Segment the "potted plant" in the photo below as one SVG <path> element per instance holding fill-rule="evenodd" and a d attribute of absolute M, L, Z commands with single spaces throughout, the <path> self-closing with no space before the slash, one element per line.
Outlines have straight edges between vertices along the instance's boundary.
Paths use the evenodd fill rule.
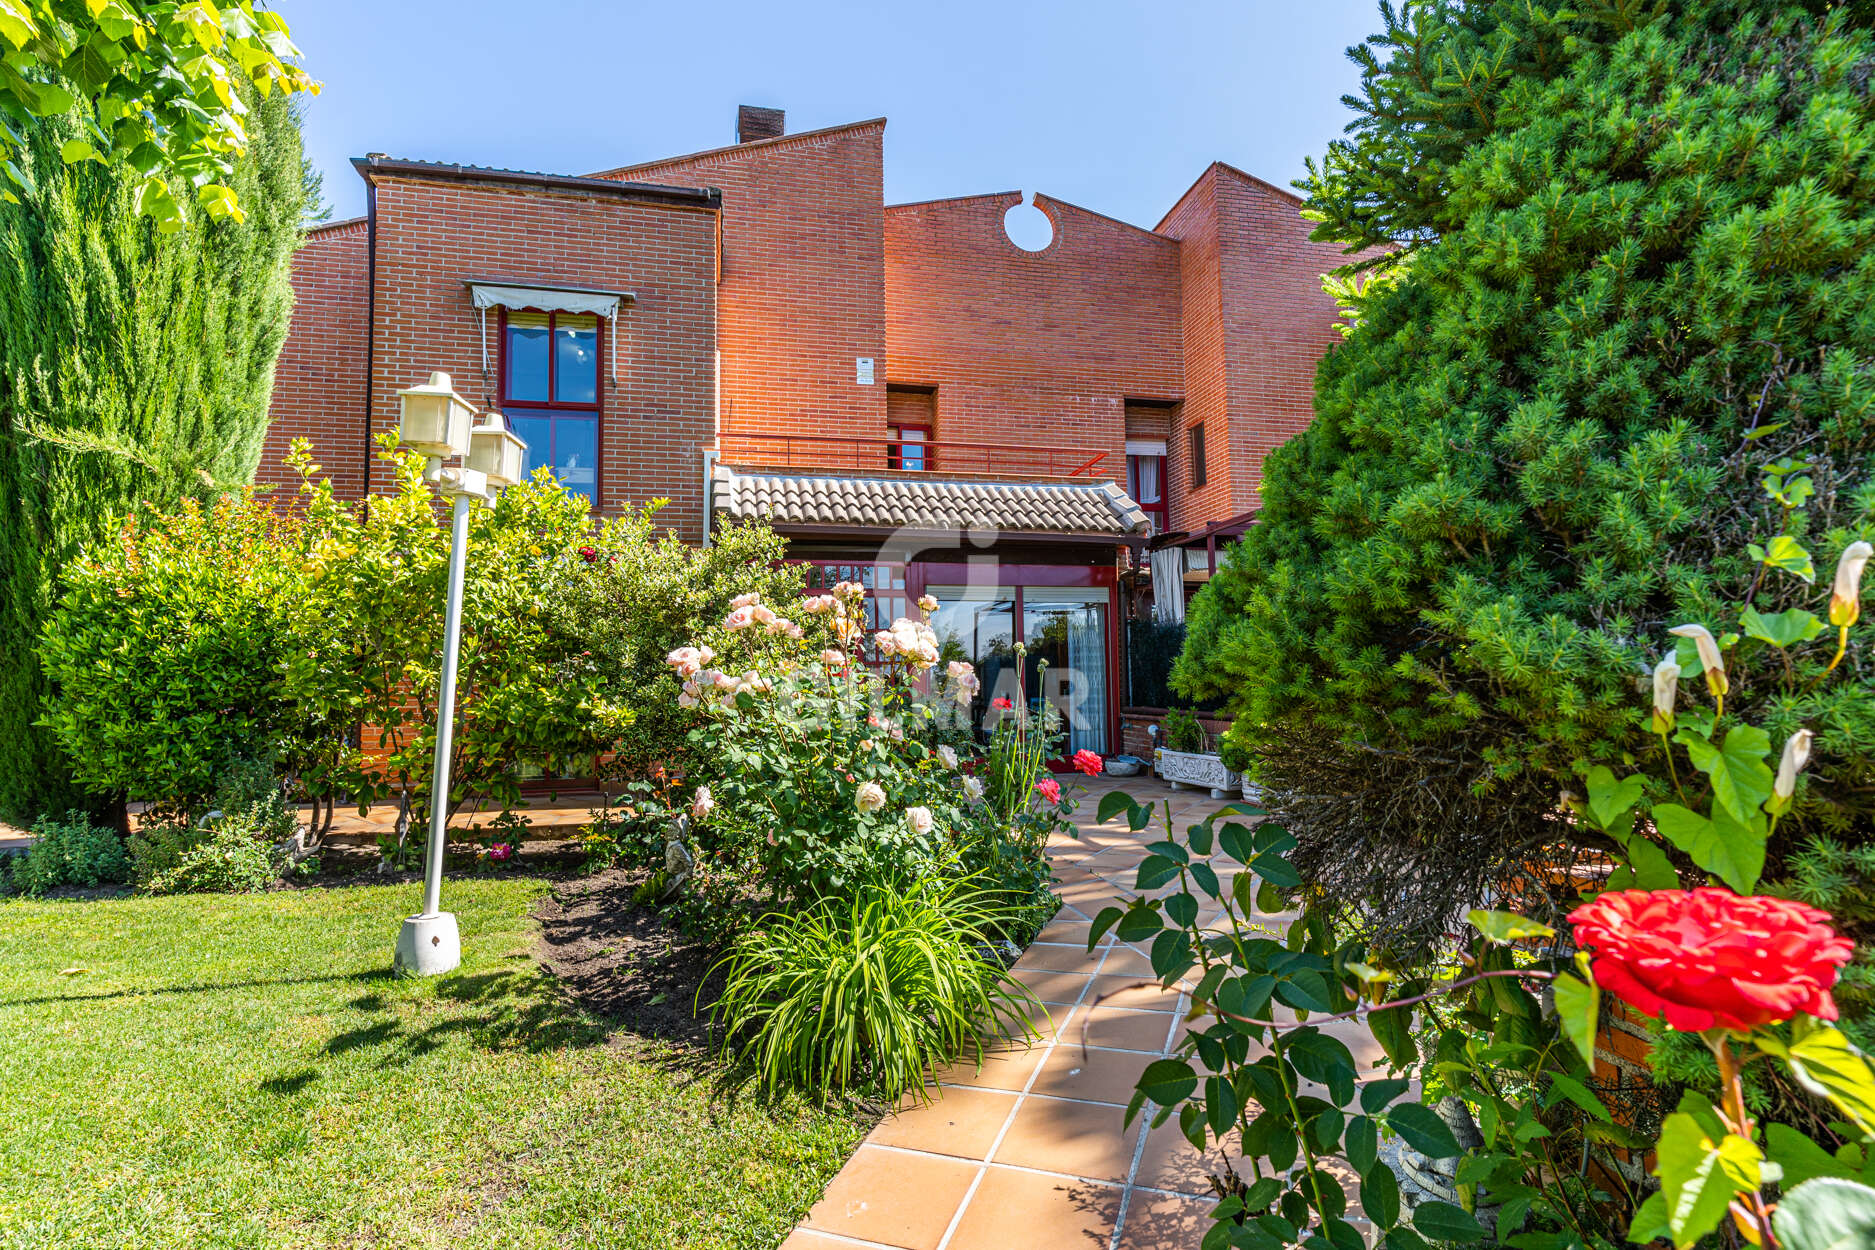
<path fill-rule="evenodd" d="M 1242 773 L 1227 767 L 1220 754 L 1208 749 L 1208 736 L 1192 711 L 1184 709 L 1171 709 L 1161 724 L 1164 745 L 1155 750 L 1155 771 L 1176 790 L 1190 787 L 1207 788 L 1213 798 L 1224 798 L 1242 790 Z"/>

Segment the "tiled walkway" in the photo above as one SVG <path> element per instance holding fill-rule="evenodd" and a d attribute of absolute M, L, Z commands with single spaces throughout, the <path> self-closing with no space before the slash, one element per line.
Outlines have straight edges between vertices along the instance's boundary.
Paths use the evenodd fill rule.
<path fill-rule="evenodd" d="M 1092 824 L 1099 794 L 1122 785 L 1138 798 L 1170 799 L 1176 828 L 1195 823 L 1224 805 L 1196 791 L 1175 793 L 1153 780 L 1102 780 L 1082 796 L 1079 840 L 1059 838 L 1050 851 L 1065 906 L 1016 965 L 1016 975 L 1046 1004 L 1049 1018 L 1038 1044 L 1001 1050 L 978 1068 L 968 1061 L 940 1075 L 934 1103 L 909 1107 L 879 1123 L 782 1250 L 1069 1250 L 1195 1250 L 1209 1224 L 1208 1165 L 1171 1124 L 1146 1133 L 1143 1115 L 1128 1129 L 1121 1124 L 1139 1072 L 1176 1042 L 1184 995 L 1157 988 L 1144 951 L 1108 938 L 1090 954 L 1085 947 L 1090 921 L 1106 904 L 1129 895 L 1145 843 L 1164 837 L 1157 827 L 1140 834 Z"/>

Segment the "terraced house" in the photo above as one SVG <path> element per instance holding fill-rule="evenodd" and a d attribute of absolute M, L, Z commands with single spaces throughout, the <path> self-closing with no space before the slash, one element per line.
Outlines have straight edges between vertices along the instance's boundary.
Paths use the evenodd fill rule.
<path fill-rule="evenodd" d="M 469 399 L 501 410 L 528 444 L 529 467 L 547 465 L 602 512 L 665 497 L 664 520 L 693 542 L 737 518 L 766 516 L 822 581 L 863 580 L 883 621 L 929 592 L 946 645 L 986 673 L 986 699 L 1014 692 L 1013 643 L 1027 642 L 1028 690 L 1063 710 L 1074 749 L 1119 747 L 1124 621 L 1145 613 L 1180 620 L 1188 591 L 1214 567 L 1216 546 L 1251 520 L 1263 455 L 1308 423 L 1314 365 L 1337 336 L 1319 276 L 1342 260 L 1335 248 L 1309 242 L 1296 196 L 1220 162 L 1206 168 L 1151 230 L 1043 195 L 1003 192 L 911 204 L 883 203 L 884 119 L 788 135 L 780 110 L 742 107 L 729 147 L 578 177 L 366 155 L 353 163 L 368 187 L 367 216 L 314 229 L 295 266 L 298 306 L 277 377 L 268 464 L 276 466 L 292 438 L 309 436 L 342 491 L 361 493 L 374 483 L 373 433 L 396 424 L 399 391 L 443 368 Z M 1011 211 L 1044 214 L 1048 237 L 1019 247 L 1005 224 Z"/>

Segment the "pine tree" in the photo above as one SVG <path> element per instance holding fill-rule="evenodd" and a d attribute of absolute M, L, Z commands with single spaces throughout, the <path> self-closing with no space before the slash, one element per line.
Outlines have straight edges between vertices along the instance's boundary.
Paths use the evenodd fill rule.
<path fill-rule="evenodd" d="M 80 132 L 69 117 L 31 126 L 23 164 L 31 186 L 16 205 L 0 203 L 0 556 L 0 814 L 17 821 L 78 802 L 50 738 L 35 725 L 45 688 L 32 648 L 62 562 L 142 501 L 170 508 L 181 498 L 252 478 L 265 438 L 274 364 L 287 332 L 292 304 L 290 265 L 308 203 L 306 173 L 294 104 L 279 95 L 251 102 L 251 145 L 233 180 L 246 220 L 211 219 L 191 209 L 188 227 L 166 235 L 133 208 L 137 170 L 96 160 L 64 165 L 59 146 Z"/>
<path fill-rule="evenodd" d="M 1364 73 L 1358 123 L 1305 182 L 1319 233 L 1369 257 L 1358 267 L 1381 276 L 1352 301 L 1359 320 L 1317 373 L 1315 424 L 1268 459 L 1258 522 L 1196 602 L 1175 682 L 1189 697 L 1226 696 L 1240 743 L 1258 752 L 1317 866 L 1354 896 L 1401 898 L 1416 891 L 1441 915 L 1462 891 L 1500 879 L 1504 862 L 1557 835 L 1556 794 L 1587 761 L 1646 768 L 1643 680 L 1673 624 L 1734 618 L 1758 571 L 1745 550 L 1781 524 L 1761 469 L 1782 455 L 1807 463 L 1816 488 L 1800 535 L 1826 571 L 1844 545 L 1875 532 L 1875 104 L 1869 92 L 1875 47 L 1864 12 L 1822 4 L 1612 2 L 1557 9 L 1507 0 L 1383 9 L 1387 30 L 1351 54 Z M 1865 826 L 1875 798 L 1875 652 L 1863 637 L 1849 654 L 1854 677 L 1788 700 L 1741 672 L 1738 710 L 1782 736 L 1802 722 L 1819 731 L 1811 820 Z M 1763 580 L 1755 607 L 1774 613 L 1815 589 L 1782 576 Z"/>

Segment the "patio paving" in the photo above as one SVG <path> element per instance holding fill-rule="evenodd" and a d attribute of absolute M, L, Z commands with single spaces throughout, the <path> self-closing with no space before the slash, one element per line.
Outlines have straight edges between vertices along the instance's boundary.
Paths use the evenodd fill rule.
<path fill-rule="evenodd" d="M 1076 820 L 1081 839 L 1057 838 L 1050 848 L 1064 907 L 1015 966 L 1015 973 L 1046 1006 L 1039 1042 L 999 1049 L 981 1066 L 966 1061 L 938 1075 L 930 1104 L 914 1099 L 877 1126 L 783 1246 L 783 1250 L 1068 1250 L 1196 1250 L 1215 1200 L 1206 1178 L 1216 1159 L 1201 1157 L 1171 1124 L 1144 1132 L 1145 1114 L 1123 1128 L 1124 1108 L 1142 1068 L 1174 1047 L 1188 998 L 1155 985 L 1144 950 L 1108 937 L 1091 954 L 1085 949 L 1090 921 L 1108 903 L 1128 896 L 1146 843 L 1164 837 L 1158 826 L 1138 834 L 1092 822 L 1100 794 L 1122 787 L 1141 799 L 1170 800 L 1175 827 L 1182 829 L 1225 806 L 1198 791 L 1175 792 L 1151 779 L 1099 780 L 1087 786 Z M 1374 1057 L 1355 1050 L 1363 1067 Z"/>

